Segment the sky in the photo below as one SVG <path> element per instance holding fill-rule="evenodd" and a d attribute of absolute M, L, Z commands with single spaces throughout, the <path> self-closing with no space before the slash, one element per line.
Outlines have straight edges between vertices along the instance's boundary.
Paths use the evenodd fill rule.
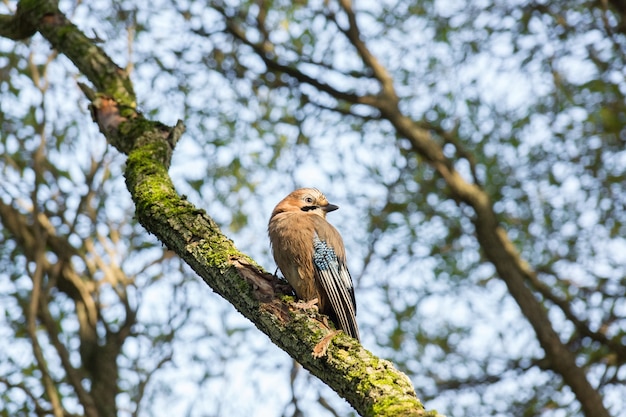
<path fill-rule="evenodd" d="M 267 145 L 297 136 L 292 126 L 280 120 L 296 111 L 280 93 L 258 88 L 259 101 L 240 101 L 256 92 L 243 81 L 228 86 L 222 74 L 193 62 L 209 56 L 220 45 L 219 40 L 200 42 L 188 32 L 188 25 L 211 28 L 216 15 L 196 2 L 192 8 L 198 16 L 186 23 L 166 2 L 137 4 L 137 19 L 147 25 L 148 31 L 137 35 L 132 50 L 127 47 L 128 35 L 99 18 L 94 12 L 110 14 L 108 2 L 95 2 L 77 7 L 72 16 L 80 28 L 105 40 L 103 46 L 121 66 L 134 61 L 132 76 L 141 109 L 169 126 L 183 118 L 189 129 L 177 146 L 170 171 L 177 190 L 214 217 L 239 248 L 272 272 L 274 268 L 265 227 L 273 206 L 295 187 L 316 186 L 341 208 L 328 218 L 344 234 L 350 268 L 357 280 L 358 321 L 364 329 L 363 345 L 382 357 L 396 354 L 380 343 L 393 327 L 393 310 L 415 303 L 426 331 L 434 332 L 443 326 L 474 324 L 470 337 L 464 341 L 460 352 L 505 352 L 512 355 L 539 351 L 527 325 L 502 340 L 501 330 L 492 326 L 494 315 L 504 323 L 519 321 L 520 314 L 500 281 L 491 281 L 486 288 L 460 286 L 464 294 L 449 293 L 449 287 L 437 279 L 436 266 L 428 257 L 429 243 L 445 232 L 445 223 L 416 214 L 412 221 L 419 238 L 414 248 L 415 258 L 398 256 L 398 265 L 386 265 L 381 260 L 364 270 L 367 237 L 364 223 L 368 212 L 381 208 L 388 194 L 386 185 L 402 175 L 400 150 L 387 144 L 395 138 L 387 126 L 367 125 L 371 130 L 357 131 L 325 115 L 304 124 L 305 133 L 316 139 L 311 145 L 293 146 L 272 173 L 262 167 L 273 157 Z M 154 378 L 155 395 L 145 412 L 150 415 L 280 415 L 292 396 L 289 383 L 292 360 L 257 331 L 237 331 L 225 338 L 224 329 L 253 328 L 235 310 L 194 277 L 188 268 L 171 265 L 167 279 L 142 293 L 141 315 L 147 322 L 168 320 L 163 307 L 182 303 L 196 307 L 184 332 L 186 342 L 175 347 L 172 363 Z M 460 99 L 478 96 L 503 112 L 514 112 L 535 95 L 547 94 L 553 83 L 542 73 L 520 71 L 505 33 L 493 39 L 487 51 L 458 66 L 442 45 L 432 44 L 432 28 L 424 27 L 419 36 L 403 40 L 404 50 L 391 47 L 401 39 L 402 31 L 390 31 L 388 38 L 374 39 L 371 46 L 383 62 L 397 70 L 415 69 L 413 78 L 397 88 L 402 96 L 418 95 L 418 99 L 405 101 L 406 111 L 417 119 L 440 97 L 467 85 L 448 109 L 460 118 L 471 117 L 470 110 Z M 47 118 L 50 128 L 67 124 L 79 114 L 77 125 L 69 129 L 68 137 L 75 141 L 71 157 L 51 150 L 55 164 L 69 170 L 73 178 L 80 178 L 91 157 L 98 157 L 105 152 L 103 137 L 96 131 L 79 90 L 64 77 L 76 71 L 63 57 L 49 67 L 50 86 L 42 107 L 41 96 L 26 77 L 17 78 L 15 86 L 22 91 L 17 99 L 0 101 L 1 112 L 19 116 L 35 106 L 37 119 Z M 558 163 L 553 168 L 554 175 L 563 179 L 558 195 L 549 184 L 530 183 L 526 192 L 539 199 L 549 195 L 554 206 L 580 203 L 581 178 Z M 125 220 L 132 205 L 121 178 L 124 160 L 111 149 L 107 151 L 113 175 L 118 177 L 107 190 L 114 204 L 106 204 L 106 218 L 118 223 Z M 309 408 L 324 413 L 316 398 L 319 391 L 344 413 L 351 409 L 315 379 L 300 371 L 294 383 L 298 398 Z M 584 45 L 599 41 L 592 32 L 579 48 L 558 62 L 566 77 L 581 83 L 594 75 L 583 59 Z M 19 181 L 10 170 L 3 170 L 1 194 L 6 203 L 17 195 L 27 195 L 32 176 L 27 170 Z M 526 136 L 527 153 L 537 146 L 546 146 L 551 119 L 537 115 Z M 233 179 L 214 180 L 237 160 L 242 163 L 245 177 L 255 186 L 232 195 Z M 431 357 L 449 361 L 452 368 L 464 365 L 462 356 L 443 356 L 433 347 L 423 348 L 408 340 L 401 349 L 415 359 L 434 350 Z M 467 393 L 452 397 L 445 395 L 426 404 L 439 410 L 455 400 L 461 409 L 477 402 L 477 394 Z M 155 361 L 145 340 L 127 345 L 127 355 L 148 366 Z M 400 229 L 377 242 L 377 254 L 392 252 L 407 235 Z M 24 50 L 33 51 L 35 62 L 44 63 L 51 51 L 39 36 Z M 363 28 L 368 35 L 378 32 L 374 19 L 378 2 L 360 4 L 373 15 L 363 14 Z M 267 110 L 277 122 L 263 134 L 249 128 Z M 612 240 L 606 247 L 607 257 L 616 264 L 626 247 L 624 240 Z M 422 49 L 428 45 L 444 74 L 431 74 Z M 393 306 L 376 287 L 388 285 L 407 298 L 397 297 Z M 470 249 L 459 254 L 459 268 L 470 267 L 477 262 Z M 503 161 L 515 166 L 520 153 L 494 148 Z M 534 32 L 545 54 L 553 47 L 539 25 Z M 233 220 L 233 208 L 239 208 L 248 215 L 248 223 L 240 229 Z M 452 14 L 463 9 L 461 2 L 436 2 L 437 7 Z M 576 108 L 557 123 L 585 120 L 585 111 Z M 592 206 L 578 220 L 580 226 L 591 227 L 596 221 Z M 345 53 L 337 64 L 342 68 L 357 67 L 354 54 Z M 189 278 L 186 294 L 173 293 L 171 283 Z M 472 278 L 479 281 L 494 274 L 488 265 L 476 270 Z M 119 259 L 131 270 L 141 270 L 141 260 Z M 515 379 L 508 379 L 499 392 L 516 392 Z M 415 290 L 415 297 L 428 287 L 428 300 L 412 299 L 408 290 Z M 173 388 L 170 395 L 159 397 L 157 387 L 167 384 Z M 325 73 L 328 82 L 343 85 L 345 78 Z M 491 126 L 485 114 L 480 129 L 508 129 L 504 126 Z M 579 279 L 583 280 L 585 270 L 565 265 Z M 340 51 L 342 44 L 331 38 L 321 41 Z M 14 44 L 0 39 L 0 50 L 11 50 Z M 16 151 L 17 141 L 7 140 L 6 151 Z M 205 180 L 199 191 L 189 184 L 191 180 Z M 302 30 L 295 25 L 283 25 L 284 33 Z M 601 275 L 611 262 L 599 263 L 595 266 Z M 486 23 L 486 16 L 477 16 L 477 31 Z M 232 145 L 220 147 L 211 144 L 228 138 Z M 524 378 L 541 381 L 546 375 L 529 374 Z M 22 352 L 4 350 L 4 355 L 19 358 Z M 419 19 L 408 19 L 406 24 L 419 28 Z M 130 407 L 127 398 L 120 396 L 120 407 Z M 266 107 L 286 103 L 288 110 Z M 7 322 L 0 324 L 0 334 L 7 333 Z M 62 2 L 62 8 L 73 9 L 72 2 Z M 70 208 L 77 206 L 77 199 L 68 199 Z M 188 45 L 182 57 L 174 53 Z M 7 66 L 7 59 L 0 57 L 0 67 Z M 501 25 L 512 25 L 515 19 L 507 19 Z M 142 272 L 147 280 L 155 271 Z M 259 63 L 247 58 L 252 69 Z M 63 191 L 70 191 L 74 185 L 67 183 Z M 224 352 L 236 354 L 226 360 Z M 472 248 L 470 238 L 464 247 Z"/>

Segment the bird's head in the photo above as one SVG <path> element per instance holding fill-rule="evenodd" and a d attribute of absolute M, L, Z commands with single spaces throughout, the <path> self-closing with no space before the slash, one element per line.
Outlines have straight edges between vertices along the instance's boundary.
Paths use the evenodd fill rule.
<path fill-rule="evenodd" d="M 272 217 L 278 213 L 287 212 L 299 212 L 316 214 L 325 219 L 327 213 L 338 209 L 338 205 L 330 204 L 322 192 L 314 188 L 302 188 L 294 191 L 282 200 L 275 208 L 272 214 Z"/>

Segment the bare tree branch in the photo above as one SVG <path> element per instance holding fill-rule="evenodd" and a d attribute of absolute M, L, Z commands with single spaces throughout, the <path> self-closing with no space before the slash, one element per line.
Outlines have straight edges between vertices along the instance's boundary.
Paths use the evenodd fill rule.
<path fill-rule="evenodd" d="M 44 272 L 43 267 L 45 261 L 41 260 L 44 255 L 43 251 L 37 251 L 38 255 L 35 269 L 31 275 L 33 286 L 30 302 L 28 308 L 25 312 L 26 313 L 28 334 L 31 341 L 34 356 L 37 362 L 38 367 L 42 374 L 42 382 L 46 393 L 51 403 L 53 413 L 55 417 L 63 417 L 63 411 L 62 407 L 55 383 L 50 374 L 48 368 L 47 363 L 38 339 L 36 327 L 38 313 L 38 309 L 40 301 L 43 276 Z"/>
<path fill-rule="evenodd" d="M 38 366 L 44 375 L 43 381 L 45 388 L 57 390 L 47 371 L 47 364 L 37 338 L 36 332 L 30 327 L 34 325 L 33 319 L 40 319 L 51 343 L 55 349 L 67 376 L 68 381 L 73 387 L 80 402 L 83 406 L 87 416 L 95 416 L 94 404 L 92 399 L 81 383 L 85 375 L 71 364 L 68 350 L 60 340 L 56 322 L 51 316 L 47 307 L 48 293 L 44 292 L 42 277 L 47 276 L 52 281 L 76 303 L 77 312 L 81 311 L 81 306 L 93 304 L 90 293 L 85 293 L 80 279 L 72 268 L 69 259 L 74 252 L 70 245 L 55 235 L 49 222 L 35 221 L 33 229 L 29 228 L 25 216 L 20 214 L 15 208 L 0 202 L 0 219 L 20 243 L 28 259 L 36 264 L 36 269 L 32 275 L 34 288 L 28 313 L 29 332 Z M 46 259 L 45 252 L 47 246 L 57 255 L 59 260 L 56 264 L 52 264 Z M 52 407 L 55 413 L 64 413 L 60 402 Z M 47 392 L 51 400 L 55 398 L 56 390 L 53 394 Z M 35 236 L 31 230 L 38 230 L 40 236 Z M 40 212 L 37 221 L 46 217 Z M 94 312 L 89 314 L 98 314 Z"/>
<path fill-rule="evenodd" d="M 224 9 L 214 6 L 224 17 L 228 32 L 241 42 L 251 47 L 258 56 L 263 60 L 267 67 L 275 71 L 282 72 L 292 77 L 301 83 L 310 85 L 320 91 L 328 94 L 336 99 L 349 103 L 356 104 L 365 104 L 372 105 L 375 101 L 374 96 L 362 96 L 355 94 L 338 90 L 330 85 L 319 80 L 304 73 L 292 66 L 281 63 L 275 54 L 274 49 L 268 41 L 256 43 L 249 40 L 242 29 L 237 23 L 230 19 Z"/>
<path fill-rule="evenodd" d="M 34 394 L 23 382 L 17 383 L 13 383 L 5 378 L 0 378 L 0 384 L 5 385 L 7 391 L 11 389 L 18 389 L 24 393 L 33 403 L 35 408 L 35 412 L 37 416 L 49 416 L 50 414 L 54 414 L 53 410 L 47 409 L 41 404 L 41 400 L 40 396 Z M 68 417 L 67 412 L 63 417 Z"/>
<path fill-rule="evenodd" d="M 348 18 L 349 26 L 346 30 L 335 21 L 336 26 L 342 31 L 358 52 L 366 67 L 371 69 L 375 77 L 379 81 L 382 90 L 379 99 L 381 98 L 390 101 L 384 105 L 395 108 L 399 102 L 393 83 L 393 79 L 387 70 L 371 52 L 361 38 L 361 34 L 358 27 L 355 13 L 353 12 L 351 0 L 338 0 Z"/>

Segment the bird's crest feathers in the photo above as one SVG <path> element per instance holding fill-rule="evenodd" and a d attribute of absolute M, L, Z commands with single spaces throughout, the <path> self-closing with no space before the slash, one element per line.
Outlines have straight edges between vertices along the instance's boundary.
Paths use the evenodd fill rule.
<path fill-rule="evenodd" d="M 272 214 L 272 217 L 280 213 L 291 212 L 295 213 L 298 212 L 310 213 L 318 215 L 325 219 L 327 213 L 335 210 L 338 208 L 336 205 L 330 204 L 324 194 L 316 188 L 301 188 L 294 191 L 277 204 Z"/>

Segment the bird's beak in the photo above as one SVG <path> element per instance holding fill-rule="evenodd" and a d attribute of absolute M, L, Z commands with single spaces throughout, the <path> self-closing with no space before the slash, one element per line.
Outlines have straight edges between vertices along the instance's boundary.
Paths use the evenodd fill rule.
<path fill-rule="evenodd" d="M 321 207 L 323 211 L 327 212 L 326 213 L 334 211 L 338 209 L 339 208 L 337 205 L 331 204 L 330 203 L 325 206 L 323 206 Z"/>

